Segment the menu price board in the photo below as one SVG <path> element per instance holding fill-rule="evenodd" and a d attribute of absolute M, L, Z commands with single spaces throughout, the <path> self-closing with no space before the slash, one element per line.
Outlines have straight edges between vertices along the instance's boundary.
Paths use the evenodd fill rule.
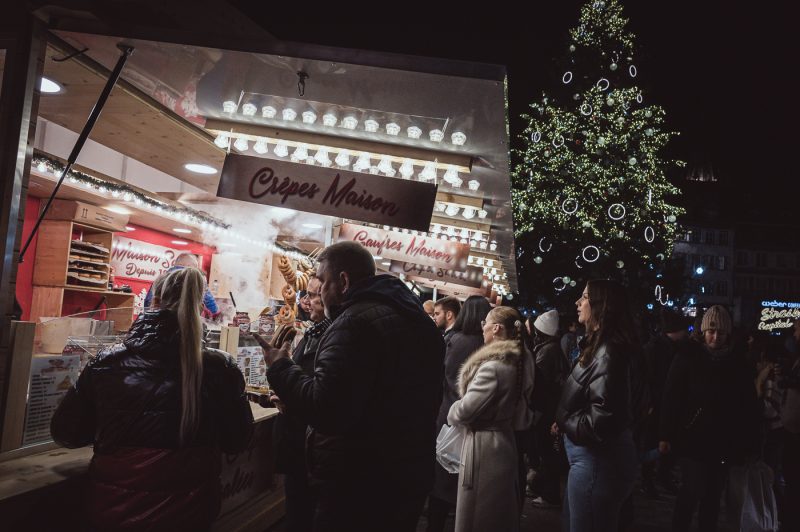
<path fill-rule="evenodd" d="M 56 355 L 54 356 L 34 356 L 31 362 L 30 387 L 23 436 L 23 446 L 51 440 L 50 429 L 50 421 L 60 402 L 70 388 L 78 379 L 81 368 L 80 355 Z"/>
<path fill-rule="evenodd" d="M 255 386 L 264 386 L 268 385 L 266 375 L 267 369 L 262 348 L 259 346 L 244 346 L 237 349 L 237 363 L 245 378 L 246 385 Z"/>

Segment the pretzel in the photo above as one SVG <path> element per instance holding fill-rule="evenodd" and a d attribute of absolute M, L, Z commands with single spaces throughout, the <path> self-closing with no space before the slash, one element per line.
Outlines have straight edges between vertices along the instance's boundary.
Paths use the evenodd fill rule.
<path fill-rule="evenodd" d="M 285 325 L 289 324 L 293 324 L 295 320 L 295 312 L 293 308 L 289 305 L 285 305 L 278 311 L 278 322 Z"/>
<path fill-rule="evenodd" d="M 282 289 L 281 294 L 286 304 L 290 306 L 294 306 L 295 304 L 296 293 L 294 288 L 290 284 L 286 284 Z"/>
<path fill-rule="evenodd" d="M 286 342 L 291 342 L 297 334 L 297 331 L 293 325 L 281 325 L 275 333 L 270 343 L 271 346 L 275 348 L 279 348 Z"/>
<path fill-rule="evenodd" d="M 307 290 L 308 283 L 309 279 L 307 274 L 301 271 L 296 274 L 296 290 L 299 291 L 303 290 Z"/>
<path fill-rule="evenodd" d="M 312 263 L 306 258 L 304 258 L 299 261 L 299 267 L 301 271 L 305 273 L 309 271 L 313 268 Z"/>

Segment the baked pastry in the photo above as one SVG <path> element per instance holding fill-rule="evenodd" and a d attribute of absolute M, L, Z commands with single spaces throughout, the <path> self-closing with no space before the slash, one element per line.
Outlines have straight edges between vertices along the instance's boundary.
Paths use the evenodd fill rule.
<path fill-rule="evenodd" d="M 311 270 L 312 270 L 313 266 L 310 260 L 306 258 L 304 258 L 299 261 L 299 265 L 300 271 L 306 273 Z"/>
<path fill-rule="evenodd" d="M 293 325 L 281 325 L 275 333 L 272 339 L 270 344 L 275 348 L 279 348 L 286 342 L 291 342 L 297 334 L 297 330 L 295 329 Z"/>
<path fill-rule="evenodd" d="M 281 294 L 284 299 L 285 303 L 289 306 L 295 307 L 296 299 L 296 293 L 294 288 L 290 284 L 286 284 L 282 289 Z"/>
<path fill-rule="evenodd" d="M 284 305 L 279 311 L 277 317 L 278 323 L 286 325 L 294 323 L 296 315 L 294 308 L 289 305 Z"/>
<path fill-rule="evenodd" d="M 308 275 L 304 272 L 301 271 L 296 273 L 296 291 L 302 291 L 307 290 L 309 280 Z"/>
<path fill-rule="evenodd" d="M 294 285 L 296 279 L 295 270 L 287 256 L 281 256 L 279 259 L 278 268 L 280 272 L 288 284 Z"/>

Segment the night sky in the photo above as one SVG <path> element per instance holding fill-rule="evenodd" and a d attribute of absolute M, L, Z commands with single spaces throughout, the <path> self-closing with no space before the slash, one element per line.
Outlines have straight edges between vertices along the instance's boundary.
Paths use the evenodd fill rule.
<path fill-rule="evenodd" d="M 798 42 L 788 2 L 735 3 L 716 1 L 680 0 L 669 2 L 623 1 L 630 28 L 636 35 L 636 63 L 639 68 L 639 83 L 649 101 L 665 107 L 669 127 L 682 133 L 668 146 L 670 156 L 687 161 L 689 167 L 712 167 L 721 184 L 722 201 L 757 203 L 765 213 L 781 213 L 777 208 L 800 203 L 795 160 L 800 156 L 798 128 Z M 568 40 L 567 30 L 577 24 L 581 1 L 506 3 L 515 7 L 492 13 L 482 12 L 498 4 L 482 3 L 480 12 L 465 4 L 448 3 L 450 8 L 422 8 L 414 4 L 373 4 L 370 10 L 351 9 L 337 2 L 312 17 L 303 15 L 302 3 L 283 13 L 264 9 L 264 2 L 230 1 L 278 38 L 318 44 L 502 64 L 508 68 L 512 136 L 523 127 L 518 117 L 533 99 L 559 81 Z M 791 221 L 784 213 L 779 219 Z"/>

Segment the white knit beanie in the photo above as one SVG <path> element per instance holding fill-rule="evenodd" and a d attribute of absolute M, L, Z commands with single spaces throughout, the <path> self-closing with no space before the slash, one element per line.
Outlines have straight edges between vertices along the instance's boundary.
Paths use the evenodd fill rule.
<path fill-rule="evenodd" d="M 534 320 L 534 327 L 542 333 L 549 336 L 556 336 L 559 329 L 559 315 L 557 310 L 553 309 L 542 314 Z"/>

